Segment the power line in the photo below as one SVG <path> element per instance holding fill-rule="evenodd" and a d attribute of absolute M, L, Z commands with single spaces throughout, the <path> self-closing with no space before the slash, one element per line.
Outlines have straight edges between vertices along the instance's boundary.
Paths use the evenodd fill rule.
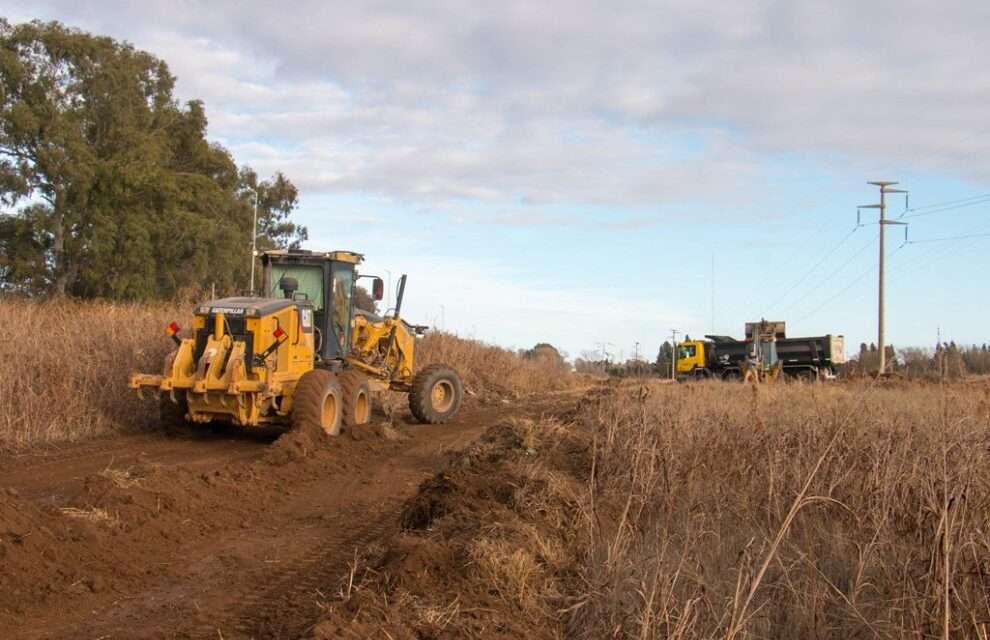
<path fill-rule="evenodd" d="M 973 206 L 984 204 L 990 202 L 990 195 L 985 195 L 980 199 L 941 207 L 923 211 L 919 213 L 914 213 L 910 215 L 902 215 L 901 218 L 906 219 L 922 217 Z M 917 211 L 912 208 L 907 211 Z"/>
<path fill-rule="evenodd" d="M 766 312 L 772 309 L 785 299 L 795 289 L 799 286 L 820 266 L 836 251 L 844 245 L 855 233 L 861 225 L 857 225 L 850 230 L 835 246 L 830 249 L 808 270 L 779 297 L 772 304 L 767 307 L 762 315 L 766 316 Z"/>
<path fill-rule="evenodd" d="M 892 280 L 896 282 L 945 258 L 958 256 L 961 252 L 975 248 L 977 243 L 950 251 L 937 247 L 931 248 L 926 252 L 915 258 L 914 261 L 900 269 L 894 274 Z M 796 322 L 800 322 L 816 314 L 855 286 L 877 270 L 877 266 L 872 266 L 858 275 L 841 289 L 814 308 L 799 318 Z M 990 237 L 990 232 L 950 238 L 934 239 L 930 241 L 973 239 L 984 237 Z M 887 257 L 892 260 L 902 249 L 911 244 L 917 244 L 925 241 L 912 241 L 901 245 Z M 869 291 L 865 290 L 850 299 L 858 298 Z"/>
<path fill-rule="evenodd" d="M 916 207 L 908 208 L 909 212 L 921 211 L 934 208 L 940 208 L 944 206 L 948 206 L 966 202 L 977 199 L 990 198 L 990 193 L 985 194 L 980 194 L 963 198 L 933 203 Z"/>
<path fill-rule="evenodd" d="M 852 260 L 857 257 L 870 247 L 879 237 L 879 232 L 852 254 L 842 264 L 816 283 L 815 286 L 810 287 L 799 297 L 780 310 L 783 311 L 788 310 L 799 304 L 821 286 L 843 271 L 852 264 Z"/>
<path fill-rule="evenodd" d="M 904 212 L 899 218 L 909 218 L 925 216 L 950 210 L 982 204 L 990 201 L 990 193 L 934 203 L 911 208 L 906 208 Z M 783 301 L 795 289 L 799 286 L 836 251 L 845 244 L 862 224 L 858 224 L 833 247 L 827 251 L 824 255 L 779 297 L 770 305 L 765 307 L 765 311 L 770 311 Z M 901 190 L 892 190 L 887 193 L 901 193 Z M 798 247 L 794 253 L 799 252 L 802 248 Z M 904 215 L 912 212 L 914 215 Z M 790 308 L 793 304 L 784 309 Z"/>
<path fill-rule="evenodd" d="M 833 226 L 831 222 L 827 222 L 811 228 L 804 226 L 798 233 L 791 236 L 783 243 L 784 246 L 793 247 L 790 251 L 785 251 L 775 254 L 775 258 L 780 258 L 781 263 L 789 265 L 796 261 L 803 254 L 807 252 L 806 240 L 809 236 L 815 237 L 822 233 Z M 767 309 L 777 305 L 777 301 Z M 776 259 L 772 262 L 778 262 Z"/>
<path fill-rule="evenodd" d="M 952 248 L 951 251 L 938 246 L 929 247 L 928 250 L 917 256 L 913 262 L 898 272 L 899 276 L 909 275 L 921 270 L 942 259 L 948 257 L 954 257 L 959 255 L 963 252 L 976 247 L 980 243 L 971 243 L 967 246 L 957 246 Z M 973 234 L 974 237 L 984 237 L 990 234 Z"/>
<path fill-rule="evenodd" d="M 797 322 L 800 322 L 814 315 L 862 281 L 868 276 L 872 274 L 877 270 L 877 266 L 873 265 L 863 272 L 858 275 L 844 287 L 821 303 L 816 307 L 798 319 Z M 894 251 L 890 254 L 889 258 L 893 258 L 898 252 L 907 245 L 902 244 Z"/>
<path fill-rule="evenodd" d="M 799 318 L 796 322 L 800 322 L 816 314 L 832 302 L 844 294 L 850 289 L 876 270 L 876 266 L 870 266 L 867 270 L 857 276 L 843 288 L 833 295 L 828 298 L 818 306 Z"/>
<path fill-rule="evenodd" d="M 990 237 L 990 233 L 977 233 L 975 234 L 970 234 L 945 237 L 919 240 L 907 242 L 910 244 L 918 244 L 939 242 L 948 241 L 961 240 L 984 237 Z"/>

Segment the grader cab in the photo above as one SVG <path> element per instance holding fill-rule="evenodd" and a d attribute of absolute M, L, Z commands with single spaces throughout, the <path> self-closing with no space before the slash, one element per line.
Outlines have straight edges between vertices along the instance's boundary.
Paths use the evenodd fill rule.
<path fill-rule="evenodd" d="M 382 317 L 354 307 L 356 281 L 361 277 L 355 268 L 364 260 L 360 254 L 342 251 L 328 253 L 294 250 L 279 250 L 262 253 L 264 295 L 260 297 L 233 297 L 209 301 L 195 308 L 190 337 L 179 338 L 180 328 L 174 321 L 166 330 L 178 347 L 166 357 L 162 374 L 133 374 L 129 385 L 139 391 L 149 389 L 159 392 L 164 423 L 221 421 L 247 427 L 275 424 L 330 435 L 339 435 L 342 425 L 358 426 L 371 421 L 371 392 L 390 390 L 408 393 L 411 414 L 421 422 L 437 424 L 453 419 L 460 407 L 463 389 L 457 372 L 444 365 L 430 365 L 414 375 L 415 336 L 425 329 L 405 322 L 400 315 L 407 276 L 401 276 L 396 308 Z M 384 296 L 381 278 L 372 278 L 372 297 L 378 301 Z"/>

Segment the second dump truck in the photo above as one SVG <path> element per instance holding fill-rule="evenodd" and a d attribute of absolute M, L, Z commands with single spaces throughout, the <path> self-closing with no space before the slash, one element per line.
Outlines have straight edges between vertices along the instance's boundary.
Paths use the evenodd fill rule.
<path fill-rule="evenodd" d="M 679 378 L 703 378 L 742 379 L 758 355 L 767 367 L 775 367 L 783 375 L 811 380 L 835 378 L 840 366 L 846 362 L 844 336 L 828 334 L 822 336 L 786 337 L 785 322 L 770 321 L 747 323 L 745 340 L 721 335 L 706 335 L 704 340 L 687 340 L 679 344 L 677 350 L 677 373 Z M 769 329 L 760 341 L 760 327 Z M 753 351 L 758 348 L 764 352 L 758 354 Z"/>

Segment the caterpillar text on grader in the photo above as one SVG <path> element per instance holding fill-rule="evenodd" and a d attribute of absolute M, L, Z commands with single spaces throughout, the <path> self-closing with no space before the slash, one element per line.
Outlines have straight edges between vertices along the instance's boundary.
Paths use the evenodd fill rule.
<path fill-rule="evenodd" d="M 133 374 L 129 387 L 159 391 L 164 423 L 221 421 L 248 427 L 277 424 L 314 433 L 338 435 L 342 425 L 355 426 L 370 422 L 372 391 L 391 390 L 408 393 L 410 412 L 421 422 L 434 424 L 449 421 L 459 411 L 463 388 L 457 372 L 445 365 L 431 365 L 414 375 L 415 338 L 426 328 L 407 324 L 400 315 L 406 280 L 403 274 L 394 311 L 383 318 L 353 307 L 355 285 L 363 255 L 344 251 L 326 253 L 297 250 L 277 250 L 262 253 L 264 295 L 260 297 L 236 297 L 213 300 L 195 308 L 191 336 L 180 340 L 178 324 L 172 322 L 166 330 L 179 347 L 167 356 L 162 375 Z M 381 278 L 373 278 L 373 298 L 380 301 L 384 290 Z"/>

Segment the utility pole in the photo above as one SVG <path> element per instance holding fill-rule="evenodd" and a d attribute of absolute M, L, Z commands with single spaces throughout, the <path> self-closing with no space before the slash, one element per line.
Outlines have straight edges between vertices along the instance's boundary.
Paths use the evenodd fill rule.
<path fill-rule="evenodd" d="M 254 209 L 252 231 L 251 258 L 250 291 L 251 296 L 255 295 L 256 246 L 257 232 L 257 223 L 258 203 L 259 195 L 257 189 L 253 188 L 252 190 L 255 196 L 254 201 Z"/>
<path fill-rule="evenodd" d="M 879 252 L 878 305 L 878 337 L 879 365 L 878 374 L 883 375 L 886 371 L 885 330 L 885 226 L 890 225 L 906 225 L 907 223 L 886 219 L 886 195 L 896 193 L 909 193 L 905 190 L 893 188 L 897 181 L 869 181 L 868 184 L 878 186 L 880 190 L 880 204 L 865 205 L 859 208 L 870 208 L 879 209 L 880 213 Z"/>
<path fill-rule="evenodd" d="M 607 367 L 608 357 L 609 355 L 606 349 L 607 346 L 616 346 L 612 343 L 604 342 L 599 342 L 595 344 L 598 346 L 600 351 L 602 355 L 602 360 L 603 364 Z"/>
<path fill-rule="evenodd" d="M 681 331 L 674 329 L 671 330 L 672 336 L 672 346 L 671 369 L 671 380 L 676 379 L 676 365 L 678 357 L 677 350 L 677 335 Z"/>
<path fill-rule="evenodd" d="M 640 342 L 636 341 L 635 343 L 634 350 L 634 361 L 638 362 L 639 360 L 639 350 Z"/>

